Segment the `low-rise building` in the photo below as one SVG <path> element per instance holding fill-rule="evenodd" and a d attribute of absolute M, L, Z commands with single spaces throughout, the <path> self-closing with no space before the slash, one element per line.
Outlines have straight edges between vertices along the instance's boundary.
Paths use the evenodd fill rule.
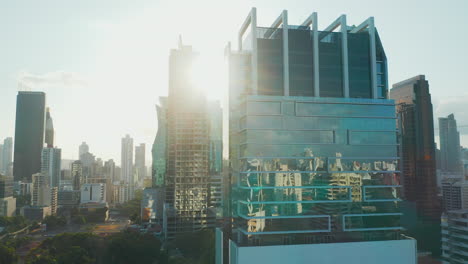
<path fill-rule="evenodd" d="M 76 207 L 79 205 L 80 201 L 80 191 L 76 190 L 62 190 L 58 192 L 58 206 L 60 207 L 67 208 L 71 208 Z"/>
<path fill-rule="evenodd" d="M 10 197 L 0 198 L 0 216 L 5 216 L 10 217 L 15 215 L 16 209 L 16 198 L 15 198 L 11 196 Z"/>
<path fill-rule="evenodd" d="M 27 219 L 33 221 L 40 221 L 43 219 L 47 216 L 51 215 L 51 207 L 49 206 L 26 206 L 21 208 L 20 212 L 22 216 L 23 216 Z"/>
<path fill-rule="evenodd" d="M 81 193 L 80 202 L 81 204 L 90 203 L 102 203 L 107 201 L 105 199 L 106 195 L 106 191 L 105 184 L 99 183 L 95 183 L 91 184 L 83 184 L 81 187 Z"/>

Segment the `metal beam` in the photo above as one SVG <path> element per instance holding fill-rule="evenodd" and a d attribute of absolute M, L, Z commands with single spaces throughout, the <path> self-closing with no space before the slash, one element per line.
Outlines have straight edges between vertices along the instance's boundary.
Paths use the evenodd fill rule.
<path fill-rule="evenodd" d="M 303 26 L 307 27 L 311 25 L 312 25 L 313 35 L 313 56 L 314 74 L 313 72 L 314 80 L 314 96 L 316 97 L 320 97 L 320 90 L 319 69 L 319 44 L 318 23 L 318 16 L 316 12 L 314 12 L 300 25 Z"/>
<path fill-rule="evenodd" d="M 348 56 L 348 52 L 347 29 L 346 14 L 345 16 L 344 14 L 339 17 L 323 31 L 327 32 L 331 32 L 340 26 L 342 35 L 342 63 L 343 83 L 343 94 L 345 98 L 349 97 L 349 79 Z M 326 34 L 322 37 L 324 37 L 328 34 Z"/>

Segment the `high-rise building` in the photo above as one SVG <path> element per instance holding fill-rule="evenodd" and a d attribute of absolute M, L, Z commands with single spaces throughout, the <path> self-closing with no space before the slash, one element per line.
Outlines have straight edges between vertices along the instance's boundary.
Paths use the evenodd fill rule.
<path fill-rule="evenodd" d="M 45 177 L 46 175 L 49 185 L 51 188 L 60 186 L 61 166 L 61 149 L 57 148 L 44 148 L 42 152 L 41 159 L 41 172 Z"/>
<path fill-rule="evenodd" d="M 50 206 L 51 204 L 51 194 L 50 190 L 51 190 L 48 184 L 48 181 L 47 176 L 41 173 L 37 173 L 33 175 L 32 176 L 32 188 L 31 205 L 34 206 Z"/>
<path fill-rule="evenodd" d="M 14 158 L 13 173 L 15 181 L 31 182 L 33 174 L 40 172 L 41 168 L 41 155 L 44 143 L 45 127 L 45 108 L 46 98 L 45 93 L 41 92 L 19 91 L 17 97 L 16 114 L 15 131 Z"/>
<path fill-rule="evenodd" d="M 0 144 L 0 173 L 4 173 L 3 164 L 3 144 Z"/>
<path fill-rule="evenodd" d="M 468 183 L 462 179 L 458 178 L 447 178 L 442 180 L 442 191 L 443 207 L 444 211 L 450 211 L 455 210 L 468 209 Z M 423 231 L 428 232 L 428 229 Z"/>
<path fill-rule="evenodd" d="M 81 162 L 82 161 L 76 160 L 78 161 L 73 162 L 71 166 L 71 174 L 73 189 L 74 190 L 76 191 L 81 189 L 81 184 L 84 182 L 83 177 L 83 166 Z"/>
<path fill-rule="evenodd" d="M 216 243 L 218 249 L 226 248 L 231 252 L 217 252 L 218 264 L 223 260 L 232 263 L 310 263 L 312 258 L 318 263 L 416 263 L 415 239 L 405 239 L 401 236 L 400 177 L 395 108 L 394 101 L 387 99 L 387 59 L 372 17 L 357 26 L 348 26 L 344 14 L 322 31 L 318 31 L 317 16 L 315 12 L 299 26 L 288 25 L 287 11 L 283 11 L 270 28 L 257 27 L 256 9 L 253 8 L 239 32 L 239 50 L 232 51 L 229 44 L 226 50 L 229 60 L 229 140 L 232 228 L 227 228 L 223 234 L 218 229 Z"/>
<path fill-rule="evenodd" d="M 159 105 L 156 105 L 158 121 L 158 127 L 157 134 L 154 141 L 152 148 L 152 183 L 153 187 L 163 186 L 166 172 L 166 143 L 167 121 L 167 115 L 166 117 L 167 109 L 167 97 L 159 97 Z"/>
<path fill-rule="evenodd" d="M 16 198 L 13 197 L 13 177 L 11 176 L 4 176 L 0 174 L 0 216 L 5 216 L 10 217 L 15 215 L 16 207 Z"/>
<path fill-rule="evenodd" d="M 209 169 L 210 173 L 210 197 L 209 206 L 215 209 L 218 217 L 222 216 L 223 194 L 223 184 L 224 180 L 222 176 L 223 161 L 222 158 L 223 153 L 223 149 L 222 138 L 223 140 L 222 131 L 223 127 L 222 126 L 222 110 L 219 101 L 213 101 L 208 103 L 208 109 L 210 126 L 210 147 L 209 145 L 210 153 L 209 157 L 210 167 Z"/>
<path fill-rule="evenodd" d="M 112 182 L 114 182 L 116 180 L 115 173 L 115 163 L 112 158 L 104 163 L 104 170 L 105 178 L 111 179 L 109 180 Z"/>
<path fill-rule="evenodd" d="M 45 133 L 45 143 L 49 149 L 54 147 L 54 133 L 53 121 L 51 116 L 49 107 L 47 107 L 46 110 L 46 114 Z"/>
<path fill-rule="evenodd" d="M 4 176 L 0 174 L 0 198 L 4 198 L 8 197 L 13 196 L 13 178 L 10 176 Z"/>
<path fill-rule="evenodd" d="M 0 174 L 1 173 L 8 176 L 13 176 L 13 164 L 12 160 L 13 152 L 13 139 L 10 137 L 6 137 L 3 142 L 2 159 L 0 162 L 2 165 L 2 170 L 0 170 Z"/>
<path fill-rule="evenodd" d="M 424 75 L 419 75 L 412 78 L 394 84 L 390 92 L 390 98 L 395 100 L 398 119 L 398 126 L 400 138 L 402 161 L 401 165 L 403 182 L 402 195 L 405 200 L 402 207 L 405 214 L 402 221 L 409 234 L 417 239 L 419 249 L 424 250 L 439 251 L 440 243 L 431 237 L 440 233 L 439 228 L 440 224 L 441 208 L 439 199 L 437 195 L 437 178 L 433 115 L 433 110 L 429 88 L 429 84 Z M 414 231 L 419 230 L 422 223 L 427 223 L 427 225 L 434 227 L 430 230 L 426 229 L 421 232 Z"/>
<path fill-rule="evenodd" d="M 81 156 L 86 153 L 89 153 L 89 146 L 85 143 L 87 142 L 82 142 L 82 143 L 79 147 L 79 154 L 78 159 L 81 159 Z"/>
<path fill-rule="evenodd" d="M 145 154 L 146 150 L 145 145 L 146 144 L 142 143 L 138 146 L 135 146 L 135 169 L 137 177 L 138 182 L 142 182 L 145 177 L 146 179 L 146 170 L 145 159 L 146 155 Z"/>
<path fill-rule="evenodd" d="M 459 263 L 468 263 L 468 244 L 466 241 L 466 237 L 468 237 L 468 231 L 466 225 L 468 221 L 468 210 L 459 210 L 449 211 L 445 213 L 441 216 L 442 238 L 442 263 L 446 264 Z"/>
<path fill-rule="evenodd" d="M 80 157 L 80 160 L 82 164 L 83 180 L 82 182 L 84 182 L 86 178 L 90 177 L 94 177 L 94 171 L 96 159 L 94 155 L 88 152 L 84 152 Z"/>
<path fill-rule="evenodd" d="M 122 171 L 121 174 L 122 180 L 126 182 L 127 183 L 132 183 L 133 181 L 133 138 L 126 134 L 126 138 L 122 138 L 121 151 L 121 167 Z"/>
<path fill-rule="evenodd" d="M 167 111 L 166 152 L 165 197 L 165 209 L 164 232 L 167 239 L 173 238 L 176 233 L 196 231 L 214 225 L 214 214 L 209 208 L 209 184 L 210 176 L 209 172 L 210 144 L 210 124 L 206 100 L 200 91 L 195 88 L 189 77 L 193 62 L 197 55 L 190 46 L 183 45 L 181 39 L 178 48 L 171 50 L 169 61 L 169 91 Z"/>
<path fill-rule="evenodd" d="M 450 114 L 448 117 L 444 118 L 443 117 L 439 118 L 439 127 L 440 143 L 441 163 L 442 171 L 446 171 L 458 174 L 463 175 L 463 167 L 461 159 L 460 135 L 457 129 L 457 124 L 453 114 Z"/>

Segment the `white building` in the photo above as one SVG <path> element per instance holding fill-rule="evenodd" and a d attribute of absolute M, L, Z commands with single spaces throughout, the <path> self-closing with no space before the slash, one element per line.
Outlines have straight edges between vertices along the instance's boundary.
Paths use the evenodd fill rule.
<path fill-rule="evenodd" d="M 11 196 L 10 197 L 2 198 L 0 198 L 0 216 L 4 216 L 11 217 L 15 215 L 16 209 L 16 198 L 15 198 Z"/>
<path fill-rule="evenodd" d="M 468 182 L 461 178 L 447 178 L 442 181 L 442 187 L 443 205 L 446 211 L 458 210 L 463 209 L 468 209 Z"/>
<path fill-rule="evenodd" d="M 47 179 L 45 175 L 41 173 L 37 173 L 32 175 L 32 190 L 31 205 L 34 206 L 50 206 L 51 204 L 51 194 Z"/>
<path fill-rule="evenodd" d="M 81 201 L 80 199 L 81 204 L 88 203 L 102 203 L 107 201 L 105 199 L 106 195 L 106 191 L 105 184 L 99 183 L 95 183 L 91 184 L 83 184 L 81 187 Z"/>
<path fill-rule="evenodd" d="M 41 161 L 41 173 L 46 176 L 50 187 L 60 187 L 61 163 L 61 149 L 57 148 L 45 148 L 42 150 Z"/>

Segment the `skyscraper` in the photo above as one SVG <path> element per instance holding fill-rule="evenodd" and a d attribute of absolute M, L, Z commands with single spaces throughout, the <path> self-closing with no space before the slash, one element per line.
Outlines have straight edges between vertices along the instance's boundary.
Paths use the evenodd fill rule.
<path fill-rule="evenodd" d="M 140 182 L 144 181 L 143 180 L 146 176 L 145 156 L 146 149 L 144 143 L 142 143 L 138 146 L 135 146 L 135 169 L 138 177 L 138 181 Z"/>
<path fill-rule="evenodd" d="M 398 125 L 401 137 L 402 170 L 404 206 L 406 214 L 404 224 L 411 234 L 419 241 L 418 247 L 423 250 L 435 250 L 440 248 L 440 244 L 434 239 L 430 239 L 429 235 L 439 234 L 441 208 L 439 200 L 437 196 L 437 183 L 435 149 L 433 115 L 433 110 L 429 88 L 429 84 L 424 75 L 419 75 L 412 78 L 394 84 L 389 97 L 394 100 L 397 105 Z M 435 227 L 432 230 L 426 229 L 422 232 L 416 234 L 414 230 L 423 224 L 421 223 L 426 223 L 430 226 Z M 412 219 L 408 216 L 414 215 L 414 209 L 417 212 L 416 219 Z M 426 244 L 430 242 L 435 243 L 431 246 Z"/>
<path fill-rule="evenodd" d="M 166 117 L 167 109 L 167 97 L 159 97 L 159 103 L 156 107 L 158 120 L 158 127 L 157 134 L 154 141 L 152 148 L 152 186 L 155 187 L 164 185 L 164 181 L 166 172 L 166 144 L 167 122 L 167 115 Z"/>
<path fill-rule="evenodd" d="M 126 138 L 122 138 L 121 151 L 121 166 L 122 170 L 121 174 L 122 180 L 123 180 L 127 183 L 131 183 L 133 180 L 133 138 L 126 134 Z"/>
<path fill-rule="evenodd" d="M 54 132 L 53 121 L 51 116 L 49 107 L 47 107 L 46 111 L 46 115 L 45 138 L 45 142 L 48 148 L 53 148 L 54 144 Z"/>
<path fill-rule="evenodd" d="M 223 198 L 223 186 L 224 180 L 222 176 L 223 160 L 222 161 L 223 152 L 222 135 L 223 123 L 222 118 L 223 118 L 221 106 L 219 101 L 208 102 L 208 109 L 210 126 L 210 145 L 209 147 L 210 151 L 209 157 L 210 169 L 209 167 L 210 175 L 210 197 L 209 206 L 214 207 L 217 212 L 217 216 L 221 216 L 222 210 Z"/>
<path fill-rule="evenodd" d="M 112 158 L 109 160 L 104 163 L 104 165 L 105 177 L 109 179 L 110 179 L 111 183 L 112 183 L 116 180 L 115 175 L 115 163 Z"/>
<path fill-rule="evenodd" d="M 79 147 L 79 154 L 78 159 L 81 159 L 81 155 L 82 155 L 89 152 L 89 146 L 85 143 L 87 142 L 82 142 L 82 143 Z"/>
<path fill-rule="evenodd" d="M 45 93 L 41 92 L 19 91 L 17 97 L 16 113 L 15 132 L 14 157 L 13 173 L 15 181 L 31 182 L 33 174 L 40 172 L 41 166 L 41 155 L 44 143 L 45 125 L 45 108 L 46 98 Z"/>
<path fill-rule="evenodd" d="M 3 173 L 4 169 L 3 168 L 3 144 L 0 144 L 0 173 Z"/>
<path fill-rule="evenodd" d="M 171 50 L 169 61 L 169 90 L 167 114 L 166 153 L 165 197 L 165 210 L 164 231 L 167 239 L 173 238 L 176 233 L 196 231 L 214 225 L 214 214 L 208 209 L 209 195 L 209 182 L 210 178 L 209 169 L 210 124 L 206 104 L 206 100 L 199 90 L 196 90 L 190 80 L 190 73 L 194 60 L 197 55 L 190 46 L 183 45 L 180 39 L 179 48 Z"/>
<path fill-rule="evenodd" d="M 217 254 L 218 264 L 224 255 L 232 263 L 311 263 L 312 258 L 318 263 L 416 263 L 415 243 L 414 239 L 401 239 L 400 211 L 399 204 L 400 178 L 395 109 L 394 100 L 387 100 L 387 81 L 386 56 L 372 17 L 357 26 L 347 26 L 344 14 L 322 31 L 318 31 L 317 16 L 315 12 L 299 26 L 288 25 L 287 10 L 268 28 L 257 27 L 256 9 L 254 7 L 238 32 L 239 50 L 232 52 L 229 44 L 226 50 L 229 60 L 229 140 L 232 228 L 227 228 L 223 234 L 217 231 L 217 248 L 224 247 L 230 250 L 229 254 Z M 395 250 L 386 251 L 387 246 Z"/>
<path fill-rule="evenodd" d="M 77 160 L 78 161 L 74 161 L 71 165 L 71 174 L 72 180 L 73 190 L 77 191 L 81 189 L 81 184 L 84 183 L 83 176 L 83 165 L 81 161 Z"/>
<path fill-rule="evenodd" d="M 48 183 L 51 188 L 60 186 L 61 164 L 61 149 L 57 148 L 52 148 L 48 147 L 43 149 L 41 157 L 41 172 L 47 179 Z"/>
<path fill-rule="evenodd" d="M 448 117 L 444 118 L 443 117 L 439 118 L 439 127 L 440 143 L 441 163 L 442 171 L 455 173 L 456 174 L 463 175 L 463 167 L 461 159 L 460 135 L 457 129 L 457 124 L 453 114 L 450 114 Z"/>
<path fill-rule="evenodd" d="M 8 176 L 12 176 L 12 171 L 13 165 L 12 161 L 13 149 L 13 141 L 11 137 L 7 137 L 9 138 L 5 138 L 3 142 L 2 161 L 0 161 L 1 162 L 3 171 L 0 171 L 0 173 L 1 173 Z"/>
<path fill-rule="evenodd" d="M 47 176 L 41 173 L 37 173 L 33 175 L 32 176 L 32 184 L 33 186 L 31 200 L 31 205 L 34 206 L 50 206 L 51 204 L 51 196 L 50 187 L 48 183 Z"/>

